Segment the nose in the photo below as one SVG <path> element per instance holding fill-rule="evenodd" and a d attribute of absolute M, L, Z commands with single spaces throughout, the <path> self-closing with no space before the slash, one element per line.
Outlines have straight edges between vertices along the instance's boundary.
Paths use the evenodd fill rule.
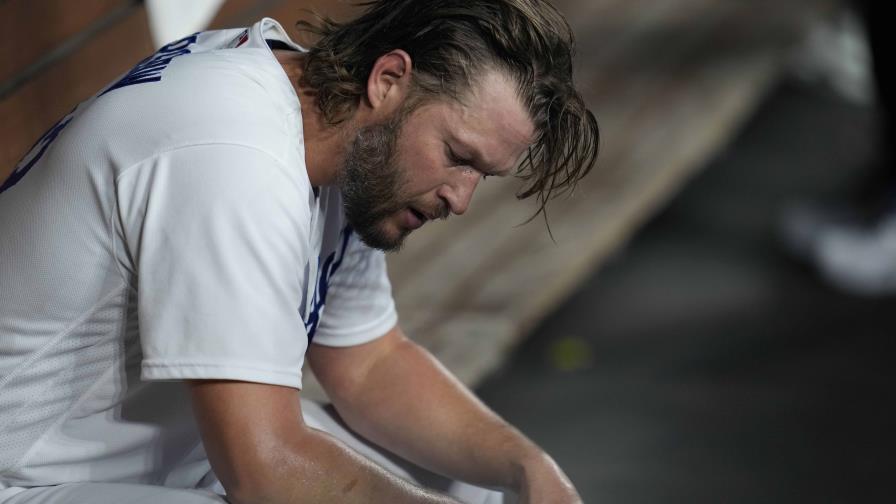
<path fill-rule="evenodd" d="M 466 212 L 472 199 L 475 190 L 482 177 L 480 173 L 474 170 L 459 170 L 452 180 L 440 187 L 436 194 L 444 201 L 446 201 L 451 212 L 456 215 L 461 215 Z"/>

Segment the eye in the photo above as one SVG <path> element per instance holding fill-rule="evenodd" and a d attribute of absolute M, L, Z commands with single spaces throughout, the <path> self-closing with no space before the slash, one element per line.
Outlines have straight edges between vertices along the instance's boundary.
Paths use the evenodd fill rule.
<path fill-rule="evenodd" d="M 473 165 L 473 161 L 462 157 L 454 152 L 454 151 L 446 142 L 446 156 L 452 166 L 458 166 L 463 167 L 465 171 L 474 172 L 479 172 Z M 490 176 L 488 174 L 480 172 L 483 180 Z"/>
<path fill-rule="evenodd" d="M 446 154 L 451 164 L 455 166 L 471 166 L 469 160 L 463 158 L 457 154 L 455 152 L 450 146 L 446 144 Z"/>

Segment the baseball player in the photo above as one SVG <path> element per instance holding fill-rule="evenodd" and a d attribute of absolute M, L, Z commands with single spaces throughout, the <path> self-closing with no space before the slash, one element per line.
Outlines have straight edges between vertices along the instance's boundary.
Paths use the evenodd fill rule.
<path fill-rule="evenodd" d="M 568 189 L 590 169 L 596 156 L 597 125 L 571 84 L 571 32 L 562 17 L 543 0 L 379 0 L 351 23 L 321 22 L 318 42 L 307 50 L 291 41 L 276 21 L 264 18 L 250 28 L 204 32 L 170 43 L 59 120 L 34 145 L 0 189 L 0 503 L 159 503 L 492 502 L 579 503 L 574 486 L 546 453 L 488 409 L 400 329 L 382 252 L 397 249 L 409 233 L 433 219 L 465 213 L 477 184 L 487 176 L 505 176 L 518 169 L 528 183 L 520 195 L 535 195 L 543 205 L 553 192 Z M 333 403 L 326 407 L 301 399 L 302 366 L 306 358 Z"/>

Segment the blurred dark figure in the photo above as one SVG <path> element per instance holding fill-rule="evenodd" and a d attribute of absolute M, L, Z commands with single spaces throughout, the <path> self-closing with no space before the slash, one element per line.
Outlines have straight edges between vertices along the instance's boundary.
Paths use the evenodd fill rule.
<path fill-rule="evenodd" d="M 835 286 L 853 294 L 872 296 L 896 294 L 896 149 L 896 115 L 894 109 L 892 62 L 886 56 L 887 40 L 893 37 L 886 24 L 889 19 L 883 3 L 875 0 L 853 1 L 853 6 L 863 21 L 870 51 L 879 115 L 879 153 L 874 167 L 850 200 L 840 205 L 797 205 L 785 212 L 782 228 L 784 242 L 799 258 L 812 264 L 824 278 Z"/>
<path fill-rule="evenodd" d="M 856 7 L 864 22 L 871 51 L 873 71 L 876 86 L 878 107 L 880 111 L 880 129 L 881 133 L 880 154 L 880 168 L 867 196 L 874 200 L 888 199 L 889 202 L 877 201 L 888 205 L 880 212 L 890 212 L 894 210 L 893 200 L 896 195 L 896 151 L 893 144 L 896 139 L 896 114 L 894 114 L 893 77 L 893 59 L 887 60 L 886 55 L 887 40 L 893 38 L 886 23 L 891 19 L 885 11 L 883 2 L 875 0 L 856 1 Z M 887 194 L 879 194 L 881 187 L 887 187 Z"/>

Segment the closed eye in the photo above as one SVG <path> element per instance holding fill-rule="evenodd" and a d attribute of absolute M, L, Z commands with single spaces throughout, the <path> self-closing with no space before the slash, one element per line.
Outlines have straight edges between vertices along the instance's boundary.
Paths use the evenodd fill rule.
<path fill-rule="evenodd" d="M 472 160 L 463 157 L 457 154 L 450 146 L 451 145 L 446 144 L 447 157 L 448 157 L 450 163 L 454 166 L 461 166 L 465 167 L 470 170 L 479 171 L 475 168 Z M 487 177 L 491 175 L 480 171 L 480 172 L 484 181 Z"/>
<path fill-rule="evenodd" d="M 446 144 L 446 148 L 448 157 L 450 162 L 456 166 L 472 166 L 472 160 L 464 158 L 455 153 L 455 152 L 451 147 Z"/>

